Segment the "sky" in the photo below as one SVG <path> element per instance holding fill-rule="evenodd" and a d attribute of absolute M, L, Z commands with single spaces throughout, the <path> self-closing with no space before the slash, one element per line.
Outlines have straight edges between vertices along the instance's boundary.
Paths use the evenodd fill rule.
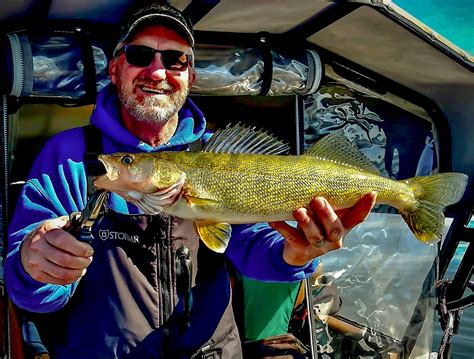
<path fill-rule="evenodd" d="M 395 3 L 459 47 L 474 55 L 474 0 L 394 0 Z"/>

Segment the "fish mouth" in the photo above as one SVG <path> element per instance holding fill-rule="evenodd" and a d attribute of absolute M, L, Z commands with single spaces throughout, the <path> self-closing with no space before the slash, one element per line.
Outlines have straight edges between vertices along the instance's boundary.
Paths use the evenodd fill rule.
<path fill-rule="evenodd" d="M 118 179 L 120 174 L 120 169 L 115 166 L 112 165 L 101 156 L 99 156 L 99 160 L 104 166 L 106 170 L 105 176 L 111 181 L 114 181 Z"/>

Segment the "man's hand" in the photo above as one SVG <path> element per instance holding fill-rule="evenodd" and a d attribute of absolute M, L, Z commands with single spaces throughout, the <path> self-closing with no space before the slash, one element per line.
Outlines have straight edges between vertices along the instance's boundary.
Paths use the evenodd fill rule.
<path fill-rule="evenodd" d="M 59 284 L 63 285 L 72 283 L 76 281 L 84 275 L 92 260 L 93 249 L 89 244 L 78 241 L 75 237 L 61 229 L 68 222 L 68 217 L 66 216 L 51 220 L 45 221 L 28 235 L 26 237 L 21 246 L 21 262 L 26 272 L 34 279 L 42 283 Z"/>
<path fill-rule="evenodd" d="M 372 192 L 362 197 L 353 207 L 335 211 L 324 197 L 318 197 L 312 200 L 308 208 L 299 208 L 294 212 L 294 216 L 299 228 L 295 228 L 284 222 L 274 222 L 270 223 L 271 227 L 280 232 L 285 239 L 285 245 L 283 253 L 283 257 L 287 264 L 297 266 L 301 266 L 306 264 L 315 258 L 328 252 L 342 247 L 342 241 L 345 235 L 354 227 L 365 220 L 375 204 L 376 198 L 376 193 Z"/>

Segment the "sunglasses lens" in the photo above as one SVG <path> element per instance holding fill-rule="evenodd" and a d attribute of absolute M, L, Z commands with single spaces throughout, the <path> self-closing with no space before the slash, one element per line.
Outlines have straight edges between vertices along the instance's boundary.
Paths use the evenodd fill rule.
<path fill-rule="evenodd" d="M 137 45 L 129 45 L 124 48 L 124 50 L 127 62 L 131 65 L 139 67 L 146 67 L 150 65 L 155 57 L 155 53 L 157 52 L 161 54 L 161 60 L 165 69 L 172 71 L 184 71 L 188 68 L 189 60 L 189 55 L 184 52 L 176 50 L 156 50 L 147 46 Z"/>
<path fill-rule="evenodd" d="M 134 45 L 125 47 L 125 51 L 126 59 L 128 63 L 134 66 L 143 67 L 149 66 L 153 60 L 155 55 L 154 49 L 144 46 Z"/>
<path fill-rule="evenodd" d="M 172 71 L 184 71 L 187 69 L 189 61 L 188 60 L 188 54 L 181 51 L 171 50 L 165 50 L 161 52 L 162 62 L 165 68 Z"/>

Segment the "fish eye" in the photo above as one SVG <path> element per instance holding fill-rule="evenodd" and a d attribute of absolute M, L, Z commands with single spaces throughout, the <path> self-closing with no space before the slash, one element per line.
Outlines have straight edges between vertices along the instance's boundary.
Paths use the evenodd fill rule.
<path fill-rule="evenodd" d="M 134 162 L 132 161 L 134 160 L 132 156 L 130 155 L 124 155 L 121 160 L 122 163 L 126 165 L 128 165 Z"/>

